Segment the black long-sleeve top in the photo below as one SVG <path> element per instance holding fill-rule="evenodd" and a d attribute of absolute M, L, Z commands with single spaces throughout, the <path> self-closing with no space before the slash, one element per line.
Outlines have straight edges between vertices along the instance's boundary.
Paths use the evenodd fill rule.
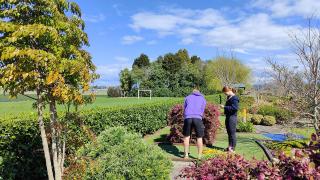
<path fill-rule="evenodd" d="M 224 112 L 226 116 L 229 116 L 236 115 L 239 108 L 239 98 L 236 96 L 232 96 L 232 97 L 227 99 L 224 109 Z"/>

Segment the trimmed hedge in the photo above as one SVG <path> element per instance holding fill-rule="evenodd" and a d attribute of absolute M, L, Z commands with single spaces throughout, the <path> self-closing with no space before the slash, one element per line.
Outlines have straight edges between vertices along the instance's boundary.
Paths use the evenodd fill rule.
<path fill-rule="evenodd" d="M 256 113 L 266 116 L 274 116 L 276 118 L 276 122 L 279 124 L 283 124 L 289 121 L 290 121 L 293 116 L 292 112 L 291 112 L 288 110 L 272 105 L 263 105 L 258 108 L 258 112 Z"/>
<path fill-rule="evenodd" d="M 272 116 L 264 116 L 262 120 L 261 124 L 267 126 L 272 126 L 276 124 L 276 118 Z"/>
<path fill-rule="evenodd" d="M 262 121 L 263 117 L 263 115 L 255 114 L 253 116 L 252 114 L 251 121 L 254 125 L 260 125 Z"/>
<path fill-rule="evenodd" d="M 137 132 L 143 135 L 152 133 L 167 125 L 167 114 L 169 110 L 174 104 L 181 103 L 181 100 L 168 100 L 170 101 L 151 103 L 125 107 L 101 108 L 81 111 L 80 116 L 74 115 L 63 118 L 62 119 L 67 130 L 67 155 L 73 154 L 80 147 L 89 142 L 91 134 L 98 134 L 110 126 L 126 126 L 130 131 Z M 7 117 L 0 117 L 0 157 L 1 161 L 0 168 L 0 178 L 7 179 L 46 179 L 46 169 L 39 129 L 35 114 L 24 114 L 22 115 Z M 44 120 L 48 122 L 48 118 Z"/>
<path fill-rule="evenodd" d="M 172 163 L 161 149 L 156 146 L 147 144 L 141 137 L 139 134 L 129 132 L 123 127 L 113 127 L 105 130 L 99 135 L 96 141 L 88 144 L 79 150 L 79 160 L 68 169 L 66 170 L 65 179 L 169 179 L 169 175 L 172 167 Z M 79 171 L 78 167 L 84 167 L 84 171 Z"/>

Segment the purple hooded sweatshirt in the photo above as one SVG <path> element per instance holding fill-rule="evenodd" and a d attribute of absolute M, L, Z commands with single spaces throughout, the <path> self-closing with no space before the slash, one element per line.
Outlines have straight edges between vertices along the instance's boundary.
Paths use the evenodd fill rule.
<path fill-rule="evenodd" d="M 206 105 L 206 101 L 203 95 L 199 92 L 194 92 L 185 98 L 184 107 L 184 117 L 185 119 L 190 118 L 197 118 L 202 119 L 203 115 Z"/>

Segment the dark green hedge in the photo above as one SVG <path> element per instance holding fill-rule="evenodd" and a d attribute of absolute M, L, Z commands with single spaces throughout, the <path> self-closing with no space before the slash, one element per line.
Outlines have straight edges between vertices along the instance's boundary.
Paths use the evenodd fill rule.
<path fill-rule="evenodd" d="M 67 128 L 67 150 L 68 154 L 72 154 L 81 146 L 89 141 L 88 133 L 85 129 L 90 129 L 97 135 L 108 127 L 113 126 L 123 126 L 132 131 L 137 132 L 143 135 L 155 132 L 157 130 L 167 125 L 167 115 L 168 111 L 174 104 L 181 103 L 183 100 L 169 100 L 162 102 L 157 102 L 153 104 L 144 104 L 132 106 L 108 108 L 101 108 L 81 111 L 79 115 L 68 116 L 62 120 Z M 41 140 L 38 126 L 35 115 L 29 114 L 21 115 L 9 117 L 0 117 L 0 179 L 41 179 L 46 177 L 46 172 Z"/>

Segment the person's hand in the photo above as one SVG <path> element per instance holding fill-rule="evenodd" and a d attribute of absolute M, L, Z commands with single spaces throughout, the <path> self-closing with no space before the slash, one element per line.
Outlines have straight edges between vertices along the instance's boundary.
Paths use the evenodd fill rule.
<path fill-rule="evenodd" d="M 224 105 L 220 105 L 221 109 L 222 108 L 226 107 Z"/>

